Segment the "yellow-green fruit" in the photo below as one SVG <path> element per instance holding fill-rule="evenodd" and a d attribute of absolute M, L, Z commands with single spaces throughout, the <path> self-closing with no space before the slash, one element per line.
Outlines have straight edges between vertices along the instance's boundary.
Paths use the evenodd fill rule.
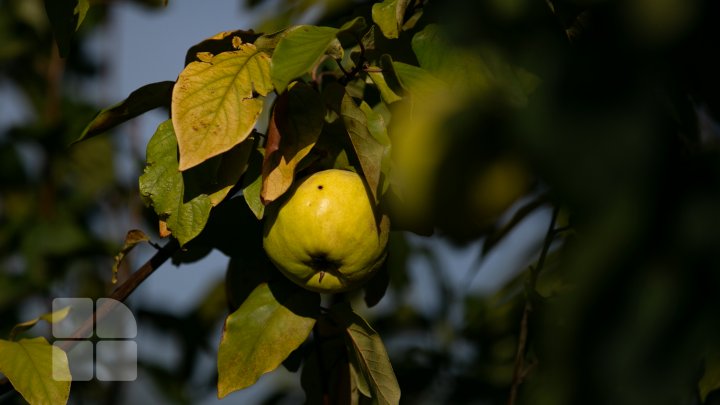
<path fill-rule="evenodd" d="M 288 192 L 288 196 L 279 207 L 268 212 L 264 228 L 263 246 L 272 262 L 293 282 L 312 291 L 327 293 L 343 292 L 361 286 L 380 266 L 385 258 L 390 223 L 385 216 L 382 221 L 376 221 L 376 216 L 362 179 L 358 174 L 348 171 L 332 169 L 318 172 L 297 182 Z"/>

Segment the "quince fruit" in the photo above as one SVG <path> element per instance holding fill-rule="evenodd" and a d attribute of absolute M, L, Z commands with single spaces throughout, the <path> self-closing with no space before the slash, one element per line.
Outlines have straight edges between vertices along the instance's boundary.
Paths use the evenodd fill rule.
<path fill-rule="evenodd" d="M 335 293 L 347 291 L 361 286 L 377 271 L 385 259 L 389 228 L 389 221 L 385 215 L 378 221 L 363 180 L 358 174 L 350 171 L 331 169 L 315 173 L 297 182 L 287 193 L 287 197 L 276 207 L 269 210 L 264 227 L 263 246 L 270 259 L 287 278 L 308 290 L 325 293 Z"/>

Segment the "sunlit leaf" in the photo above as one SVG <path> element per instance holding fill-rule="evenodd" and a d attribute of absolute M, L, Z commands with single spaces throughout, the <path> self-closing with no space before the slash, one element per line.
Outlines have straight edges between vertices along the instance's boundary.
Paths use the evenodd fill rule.
<path fill-rule="evenodd" d="M 383 157 L 386 149 L 380 142 L 374 138 L 369 129 L 366 115 L 363 112 L 355 103 L 350 96 L 346 94 L 342 99 L 341 110 L 341 114 L 354 148 L 359 160 L 365 178 L 376 201 L 379 196 L 379 189 L 381 177 Z"/>
<path fill-rule="evenodd" d="M 76 31 L 80 26 L 84 20 L 87 13 L 90 7 L 90 3 L 89 0 L 77 0 L 76 6 L 74 10 L 74 14 L 77 15 L 77 22 L 75 28 Z"/>
<path fill-rule="evenodd" d="M 13 327 L 10 333 L 10 340 L 14 340 L 15 336 L 35 326 L 38 322 L 43 321 L 50 323 L 54 323 L 59 322 L 66 318 L 71 308 L 69 306 L 64 308 L 63 308 L 56 311 L 44 314 L 34 319 L 17 324 Z"/>
<path fill-rule="evenodd" d="M 391 39 L 398 38 L 400 30 L 403 24 L 403 17 L 410 0 L 386 0 L 382 2 L 374 4 L 372 8 L 372 19 L 380 28 L 385 37 Z"/>
<path fill-rule="evenodd" d="M 339 45 L 336 35 L 339 30 L 335 28 L 304 25 L 296 28 L 281 38 L 273 54 L 271 74 L 273 84 L 278 93 L 284 92 L 291 81 L 309 72 L 335 41 Z"/>
<path fill-rule="evenodd" d="M 272 291 L 268 284 L 263 283 L 256 287 L 236 311 L 227 317 L 223 334 L 218 353 L 218 396 L 222 398 L 234 391 L 245 388 L 253 384 L 264 374 L 277 368 L 288 355 L 307 339 L 315 322 L 315 316 L 319 303 L 319 295 L 295 288 Z"/>
<path fill-rule="evenodd" d="M 64 404 L 68 402 L 71 377 L 66 353 L 58 347 L 50 345 L 44 337 L 37 337 L 32 339 L 22 339 L 16 342 L 0 340 L 0 371 L 9 379 L 13 386 L 29 404 Z"/>
<path fill-rule="evenodd" d="M 227 151 L 246 139 L 250 134 L 262 110 L 264 98 L 272 89 L 270 81 L 270 57 L 250 44 L 240 44 L 237 51 L 224 52 L 201 61 L 193 62 L 187 65 L 180 75 L 172 94 L 172 120 L 176 132 L 180 155 L 179 169 L 184 170 L 197 165 L 214 156 Z"/>
<path fill-rule="evenodd" d="M 297 83 L 279 97 L 275 106 L 268 131 L 268 138 L 262 170 L 263 178 L 261 197 L 265 203 L 275 200 L 287 190 L 292 184 L 296 167 L 300 162 L 310 151 L 317 141 L 324 123 L 325 111 L 320 94 L 309 86 L 301 83 Z"/>
<path fill-rule="evenodd" d="M 146 168 L 140 178 L 140 193 L 147 204 L 152 206 L 160 218 L 165 221 L 169 229 L 182 245 L 191 240 L 201 232 L 207 222 L 212 204 L 211 199 L 205 194 L 194 196 L 186 201 L 184 182 L 182 173 L 178 170 L 177 151 L 177 143 L 171 120 L 161 123 L 148 145 L 147 149 Z"/>
<path fill-rule="evenodd" d="M 130 94 L 127 99 L 111 107 L 100 111 L 86 127 L 80 136 L 75 142 L 79 142 L 101 134 L 116 126 L 155 108 L 169 106 L 174 82 L 168 81 L 149 84 L 141 87 Z"/>
<path fill-rule="evenodd" d="M 364 319 L 352 311 L 348 304 L 335 305 L 331 310 L 334 319 L 346 329 L 346 340 L 351 356 L 355 356 L 353 363 L 367 383 L 373 399 L 377 404 L 398 404 L 400 399 L 400 389 L 384 345 L 380 337 Z M 362 391 L 361 386 L 364 382 L 358 378 L 358 388 Z"/>

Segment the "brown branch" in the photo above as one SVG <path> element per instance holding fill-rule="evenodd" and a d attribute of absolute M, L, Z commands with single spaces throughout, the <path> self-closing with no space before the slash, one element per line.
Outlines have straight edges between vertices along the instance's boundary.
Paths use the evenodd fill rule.
<path fill-rule="evenodd" d="M 133 291 L 157 269 L 179 250 L 179 244 L 176 239 L 172 239 L 162 247 L 143 265 L 115 290 L 110 295 L 111 300 L 105 301 L 92 315 L 85 319 L 79 328 L 73 333 L 69 339 L 61 342 L 58 346 L 66 352 L 73 348 L 79 341 L 87 336 L 93 329 L 94 324 L 103 319 L 117 307 L 118 303 L 126 300 Z M 0 396 L 14 389 L 6 377 L 0 380 Z"/>
<path fill-rule="evenodd" d="M 72 335 L 69 339 L 64 341 L 59 345 L 63 350 L 68 351 L 81 339 L 87 336 L 93 329 L 93 325 L 103 319 L 116 308 L 119 303 L 125 301 L 136 288 L 179 249 L 179 245 L 176 239 L 171 239 L 167 244 L 162 247 L 142 266 L 135 272 L 110 295 L 111 300 L 107 300 L 94 312 L 93 316 L 87 318 L 83 323 Z"/>
<path fill-rule="evenodd" d="M 526 355 L 529 326 L 529 316 L 533 309 L 532 302 L 533 298 L 532 296 L 536 290 L 536 286 L 539 275 L 543 268 L 549 251 L 556 234 L 555 227 L 559 211 L 558 207 L 554 207 L 537 265 L 530 268 L 530 274 L 527 286 L 527 296 L 520 324 L 520 329 L 513 373 L 513 378 L 508 401 L 508 405 L 514 405 L 516 401 L 519 388 L 527 375 L 529 370 L 533 365 L 526 366 L 525 353 Z"/>

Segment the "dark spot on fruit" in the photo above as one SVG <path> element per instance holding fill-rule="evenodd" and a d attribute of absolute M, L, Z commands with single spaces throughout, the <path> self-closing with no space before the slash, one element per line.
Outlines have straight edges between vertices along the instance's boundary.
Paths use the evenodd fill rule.
<path fill-rule="evenodd" d="M 322 190 L 323 189 L 323 185 L 319 185 L 316 187 L 320 190 Z"/>

